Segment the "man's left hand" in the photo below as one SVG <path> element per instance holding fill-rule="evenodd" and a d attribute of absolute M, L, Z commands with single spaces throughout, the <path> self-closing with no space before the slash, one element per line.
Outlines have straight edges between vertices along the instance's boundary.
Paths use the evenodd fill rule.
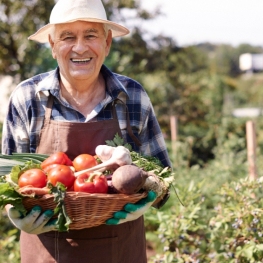
<path fill-rule="evenodd" d="M 107 220 L 106 223 L 108 225 L 116 225 L 130 221 L 136 220 L 137 219 L 141 216 L 149 209 L 156 199 L 157 198 L 157 194 L 153 191 L 149 191 L 147 197 L 144 198 L 140 200 L 136 203 L 135 204 L 129 203 L 128 203 L 124 206 L 124 210 L 120 211 L 114 213 L 113 217 Z"/>

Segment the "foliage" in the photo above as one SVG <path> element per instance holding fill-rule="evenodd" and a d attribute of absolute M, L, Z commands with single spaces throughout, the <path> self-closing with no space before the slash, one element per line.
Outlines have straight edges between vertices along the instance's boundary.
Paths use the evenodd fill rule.
<path fill-rule="evenodd" d="M 224 105 L 227 96 L 237 103 L 245 102 L 246 98 L 240 91 L 237 98 L 232 94 L 236 94 L 238 83 L 231 78 L 239 76 L 238 63 L 238 58 L 241 53 L 248 52 L 262 52 L 261 48 L 245 44 L 235 47 L 228 45 L 214 45 L 210 43 L 205 43 L 194 46 L 179 47 L 174 39 L 161 35 L 154 35 L 144 31 L 138 24 L 143 21 L 156 18 L 160 14 L 157 8 L 154 12 L 150 13 L 141 7 L 141 1 L 132 0 L 128 1 L 104 0 L 106 11 L 109 19 L 127 26 L 131 29 L 131 33 L 126 37 L 114 39 L 111 52 L 104 63 L 117 73 L 123 74 L 135 79 L 141 83 L 148 93 L 163 131 L 169 139 L 170 121 L 170 115 L 176 115 L 179 122 L 179 132 L 180 136 L 188 138 L 191 145 L 191 158 L 188 165 L 201 164 L 214 158 L 213 148 L 216 146 L 217 128 L 225 109 Z M 56 66 L 56 62 L 51 56 L 49 48 L 45 45 L 40 45 L 32 41 L 28 41 L 27 37 L 48 22 L 50 10 L 55 2 L 51 0 L 43 2 L 38 0 L 18 2 L 6 0 L 1 3 L 0 15 L 4 18 L 0 23 L 2 37 L 0 41 L 0 61 L 3 62 L 0 67 L 0 73 L 16 76 L 18 80 L 52 69 Z"/>
<path fill-rule="evenodd" d="M 217 73 L 221 75 L 224 75 L 232 77 L 237 77 L 241 74 L 239 67 L 239 56 L 244 53 L 263 53 L 263 48 L 259 46 L 253 46 L 247 43 L 243 43 L 235 47 L 231 45 L 225 44 L 216 45 L 211 43 L 201 43 L 195 46 L 203 52 L 209 55 L 210 59 L 209 62 L 209 66 L 213 72 Z"/>
<path fill-rule="evenodd" d="M 259 177 L 258 181 L 251 181 L 246 178 L 248 169 L 246 160 L 245 139 L 227 135 L 233 118 L 225 123 L 220 132 L 221 138 L 216 157 L 202 168 L 198 164 L 189 168 L 185 163 L 184 159 L 177 158 L 175 171 L 175 186 L 184 206 L 180 205 L 174 193 L 166 206 L 159 211 L 155 210 L 149 211 L 146 216 L 146 224 L 150 233 L 148 237 L 157 253 L 151 258 L 150 263 L 173 262 L 210 262 L 217 263 L 238 262 L 242 263 L 261 262 L 262 256 L 261 248 L 262 238 L 260 237 L 261 225 L 260 217 L 263 210 L 261 202 L 262 196 L 262 155 L 258 159 Z M 181 149 L 187 148 L 182 142 L 177 144 L 179 155 Z M 235 223 L 242 223 L 242 227 L 236 228 Z M 237 128 L 240 122 L 236 121 Z M 182 151 L 182 157 L 186 156 Z M 258 212 L 256 216 L 253 211 Z"/>
<path fill-rule="evenodd" d="M 237 107 L 261 107 L 263 96 L 263 91 L 261 87 L 262 87 L 263 83 L 263 75 L 262 73 L 258 73 L 251 76 L 246 75 L 246 74 L 237 79 L 237 85 L 238 89 L 234 90 L 236 91 L 231 94 L 231 100 L 233 104 Z"/>
<path fill-rule="evenodd" d="M 27 37 L 34 33 L 41 26 L 48 23 L 50 10 L 54 4 L 54 0 L 41 1 L 37 0 L 18 1 L 6 0 L 1 1 L 0 15 L 2 19 L 0 21 L 0 72 L 7 75 L 16 76 L 18 80 L 27 78 L 33 74 L 38 73 L 43 67 L 50 68 L 49 62 L 46 65 L 46 47 L 27 40 Z"/>
<path fill-rule="evenodd" d="M 0 14 L 1 18 L 0 23 L 0 73 L 4 75 L 10 75 L 16 77 L 17 82 L 23 80 L 39 73 L 53 69 L 57 65 L 56 61 L 52 58 L 49 46 L 50 45 L 40 44 L 33 41 L 28 41 L 28 37 L 35 32 L 41 27 L 49 22 L 50 13 L 54 5 L 55 1 L 51 0 L 42 1 L 38 0 L 16 1 L 8 0 L 2 0 L 0 6 Z M 151 19 L 160 13 L 157 11 L 150 13 L 141 8 L 140 1 L 129 1 L 125 0 L 121 1 L 109 0 L 105 0 L 104 3 L 109 19 L 124 24 L 127 19 L 124 19 L 125 14 L 122 13 L 130 8 L 130 14 L 134 13 L 129 19 Z"/>
<path fill-rule="evenodd" d="M 262 187 L 263 179 L 261 176 L 258 180 L 252 181 L 247 178 L 238 180 L 223 184 L 210 198 L 214 200 L 213 207 L 207 207 L 203 194 L 204 182 L 195 183 L 191 182 L 188 188 L 180 188 L 181 197 L 185 205 L 184 207 L 176 203 L 168 209 L 164 211 L 158 211 L 156 215 L 160 223 L 158 227 L 156 235 L 161 239 L 163 250 L 153 257 L 151 262 L 216 262 L 225 263 L 238 262 L 242 263 L 261 262 L 263 257 L 262 238 L 263 233 L 262 214 Z M 148 220 L 152 219 L 149 216 Z"/>
<path fill-rule="evenodd" d="M 2 131 L 3 123 L 0 123 L 0 151 L 1 153 L 2 143 Z"/>
<path fill-rule="evenodd" d="M 141 83 L 149 95 L 166 139 L 175 174 L 175 187 L 184 206 L 180 204 L 173 189 L 166 205 L 159 210 L 151 209 L 146 215 L 147 238 L 156 253 L 150 262 L 183 262 L 242 263 L 262 261 L 262 223 L 260 219 L 261 214 L 262 178 L 263 122 L 261 116 L 253 119 L 256 123 L 257 133 L 257 163 L 260 179 L 253 182 L 247 181 L 246 122 L 252 118 L 233 118 L 232 110 L 239 107 L 261 107 L 263 75 L 242 75 L 239 69 L 239 55 L 243 53 L 263 53 L 262 47 L 255 47 L 248 44 L 242 44 L 236 47 L 225 44 L 202 43 L 194 46 L 179 47 L 174 39 L 161 35 L 150 35 L 139 26 L 130 27 L 131 22 L 155 18 L 159 13 L 158 9 L 151 14 L 141 8 L 141 0 L 103 0 L 109 18 L 131 28 L 131 35 L 113 40 L 112 50 L 106 61 L 106 65 L 114 71 L 135 79 Z M 51 56 L 49 48 L 27 40 L 27 37 L 48 22 L 50 12 L 55 0 L 42 1 L 36 0 L 21 1 L 3 0 L 0 6 L 0 37 L 0 73 L 13 76 L 19 81 L 28 77 L 55 68 L 56 62 Z M 19 262 L 18 243 L 18 231 L 11 226 L 4 212 L 0 222 L 0 262 Z M 170 140 L 170 115 L 176 116 L 178 121 L 178 139 L 172 146 Z"/>
<path fill-rule="evenodd" d="M 218 127 L 217 136 L 217 145 L 214 149 L 214 158 L 203 166 L 195 165 L 189 167 L 187 159 L 190 146 L 186 140 L 177 142 L 176 147 L 177 156 L 174 160 L 175 186 L 184 206 L 180 205 L 174 194 L 166 207 L 159 211 L 153 210 L 146 214 L 146 223 L 149 232 L 148 236 L 157 254 L 151 257 L 148 263 L 164 263 L 177 262 L 188 263 L 192 262 L 239 263 L 262 262 L 262 212 L 262 190 L 263 176 L 261 147 L 257 147 L 257 163 L 259 179 L 252 181 L 247 178 L 248 174 L 245 129 L 246 119 L 237 119 L 233 117 L 224 117 Z M 257 125 L 259 135 L 263 121 L 258 120 Z"/>
<path fill-rule="evenodd" d="M 5 212 L 2 212 L 2 216 L 0 218 L 0 251 L 1 249 L 0 258 L 0 262 L 11 263 L 18 263 L 22 261 L 20 261 L 19 244 L 19 234 L 20 232 L 16 229 L 11 224 L 6 215 Z"/>

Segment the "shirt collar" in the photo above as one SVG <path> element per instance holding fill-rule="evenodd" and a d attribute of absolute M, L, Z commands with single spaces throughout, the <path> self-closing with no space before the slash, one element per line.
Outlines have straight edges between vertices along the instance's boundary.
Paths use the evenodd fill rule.
<path fill-rule="evenodd" d="M 127 90 L 117 77 L 117 74 L 116 74 L 111 71 L 104 65 L 102 65 L 101 72 L 105 80 L 106 84 L 106 88 L 108 93 L 112 98 L 112 99 L 116 99 L 119 95 L 119 94 L 124 93 L 128 96 Z M 59 67 L 58 67 L 54 70 L 49 72 L 47 76 L 40 82 L 36 89 L 36 94 L 41 91 L 47 96 L 48 96 L 49 92 L 53 95 L 55 96 L 59 96 L 59 89 L 60 91 L 59 81 L 60 77 L 59 76 Z"/>
<path fill-rule="evenodd" d="M 60 88 L 59 83 L 59 69 L 58 66 L 55 70 L 48 72 L 48 75 L 43 78 L 39 83 L 39 84 L 36 89 L 36 94 L 41 91 L 47 96 L 49 95 L 49 91 L 52 95 L 57 96 L 59 93 Z"/>
<path fill-rule="evenodd" d="M 124 92 L 126 95 L 127 97 L 128 95 L 128 93 L 126 89 L 122 83 L 119 80 L 116 73 L 114 73 L 108 69 L 104 64 L 101 69 L 101 72 L 104 78 L 106 83 L 106 87 L 107 91 L 112 98 L 115 99 L 117 98 L 119 94 Z"/>

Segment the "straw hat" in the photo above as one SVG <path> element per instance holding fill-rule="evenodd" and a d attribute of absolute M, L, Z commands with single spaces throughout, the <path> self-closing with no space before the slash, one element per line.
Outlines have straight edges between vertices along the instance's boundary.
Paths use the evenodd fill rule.
<path fill-rule="evenodd" d="M 46 25 L 41 28 L 35 33 L 27 38 L 42 43 L 48 43 L 48 35 L 52 32 L 52 27 L 56 24 L 68 23 L 73 22 L 78 20 L 90 22 L 95 22 L 100 23 L 107 24 L 108 28 L 112 31 L 112 36 L 114 37 L 123 36 L 129 33 L 128 29 L 118 24 L 108 20 L 106 14 L 104 7 L 101 0 L 59 0 L 56 4 L 52 10 L 50 17 L 50 23 Z"/>

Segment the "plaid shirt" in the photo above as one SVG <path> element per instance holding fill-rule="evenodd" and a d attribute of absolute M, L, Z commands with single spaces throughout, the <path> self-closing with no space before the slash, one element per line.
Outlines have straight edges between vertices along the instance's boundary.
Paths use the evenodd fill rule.
<path fill-rule="evenodd" d="M 96 106 L 89 116 L 84 116 L 79 112 L 72 108 L 70 104 L 61 97 L 59 83 L 59 68 L 52 71 L 35 76 L 20 83 L 12 93 L 10 99 L 7 115 L 4 124 L 2 137 L 2 153 L 9 154 L 13 152 L 28 152 L 35 153 L 41 128 L 42 128 L 49 92 L 55 97 L 52 109 L 52 119 L 58 121 L 83 122 L 94 122 L 107 119 L 112 118 L 110 107 L 112 101 L 117 98 L 121 99 L 127 106 L 131 125 L 134 134 L 138 137 L 142 144 L 139 148 L 136 146 L 127 133 L 126 126 L 125 105 L 119 104 L 116 105 L 118 119 L 124 140 L 132 145 L 134 150 L 145 155 L 155 156 L 160 159 L 164 166 L 171 166 L 162 133 L 154 113 L 152 105 L 148 96 L 142 86 L 137 82 L 127 77 L 113 73 L 104 64 L 100 70 L 106 82 L 106 98 Z"/>

